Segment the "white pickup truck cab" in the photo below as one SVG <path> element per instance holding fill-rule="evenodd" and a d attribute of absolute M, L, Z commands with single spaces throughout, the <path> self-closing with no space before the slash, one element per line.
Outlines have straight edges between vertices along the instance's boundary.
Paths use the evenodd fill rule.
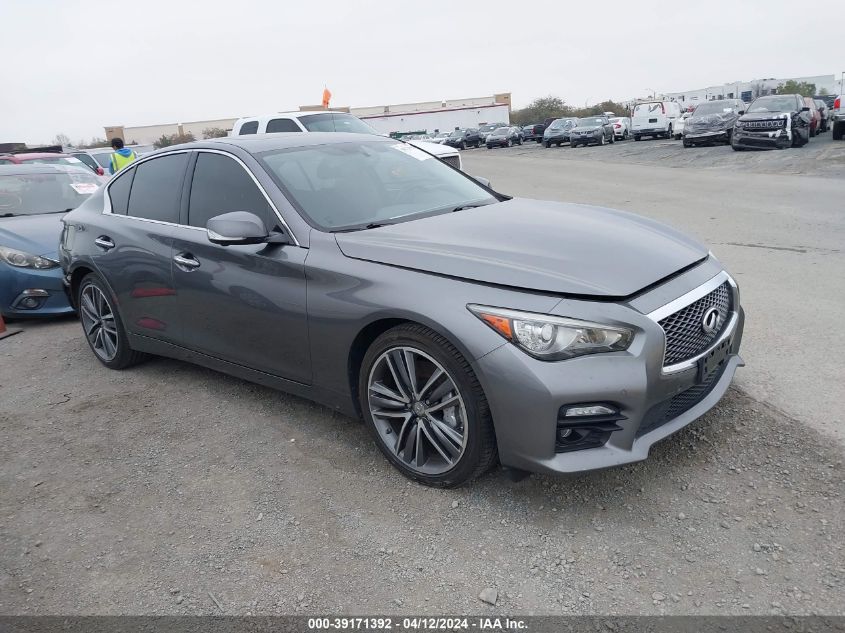
<path fill-rule="evenodd" d="M 673 137 L 676 121 L 682 116 L 679 102 L 657 100 L 638 103 L 634 108 L 632 120 L 632 130 L 635 141 L 639 141 L 643 136 L 650 136 L 654 138 L 662 137 L 667 139 Z"/>
<path fill-rule="evenodd" d="M 231 132 L 231 136 L 286 132 L 344 132 L 380 135 L 381 134 L 360 119 L 348 113 L 342 112 L 321 110 L 319 111 L 299 111 L 241 118 L 236 121 Z M 462 160 L 457 149 L 437 143 L 412 140 L 407 142 L 431 154 L 458 169 L 462 169 Z"/>

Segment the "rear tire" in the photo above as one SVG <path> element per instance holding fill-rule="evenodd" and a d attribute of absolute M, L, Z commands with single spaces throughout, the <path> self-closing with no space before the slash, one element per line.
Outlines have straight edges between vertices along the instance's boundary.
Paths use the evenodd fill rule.
<path fill-rule="evenodd" d="M 460 145 L 459 143 L 459 149 L 461 150 L 465 150 L 466 148 L 466 144 L 464 141 L 461 141 Z"/>
<path fill-rule="evenodd" d="M 358 396 L 365 421 L 382 453 L 405 476 L 424 485 L 446 488 L 459 486 L 481 475 L 494 466 L 497 460 L 496 440 L 489 408 L 485 395 L 469 363 L 446 338 L 420 325 L 404 324 L 389 330 L 376 339 L 364 355 L 359 375 Z M 406 368 L 409 354 L 418 379 L 412 388 L 435 396 L 439 390 L 452 388 L 439 396 L 442 402 L 457 399 L 452 407 L 439 409 L 440 422 L 431 422 L 431 417 L 437 418 L 438 412 L 414 414 L 416 407 L 385 397 L 386 392 L 400 395 L 403 391 L 420 405 L 427 402 L 413 396 L 408 384 L 398 385 L 387 371 L 383 381 L 378 377 L 385 363 L 394 365 L 398 381 L 413 382 Z M 444 374 L 430 386 L 422 384 L 427 370 L 432 376 L 438 367 Z M 454 462 L 449 464 L 431 440 L 431 436 L 438 440 L 438 444 Z M 446 434 L 462 440 L 462 447 L 444 440 Z M 403 439 L 403 429 L 405 439 L 400 450 L 395 444 Z M 379 416 L 379 411 L 390 412 L 390 416 Z M 419 445 L 423 449 L 419 453 L 415 450 Z"/>
<path fill-rule="evenodd" d="M 635 141 L 639 141 L 641 140 L 641 136 L 639 135 L 634 135 L 634 139 Z"/>
<path fill-rule="evenodd" d="M 832 136 L 833 140 L 842 140 L 843 136 L 845 133 L 845 122 L 834 122 L 832 130 Z"/>
<path fill-rule="evenodd" d="M 76 298 L 80 320 L 86 340 L 95 356 L 102 364 L 111 369 L 118 370 L 125 369 L 142 361 L 147 358 L 146 354 L 131 349 L 121 317 L 116 308 L 117 303 L 106 284 L 94 273 L 90 273 L 84 277 L 79 286 Z"/>

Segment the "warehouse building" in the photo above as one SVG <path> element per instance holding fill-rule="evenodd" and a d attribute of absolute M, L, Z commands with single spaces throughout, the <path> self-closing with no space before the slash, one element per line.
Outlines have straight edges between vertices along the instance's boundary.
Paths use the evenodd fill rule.
<path fill-rule="evenodd" d="M 396 132 L 423 132 L 448 131 L 456 128 L 475 127 L 488 122 L 510 122 L 511 93 L 498 93 L 487 97 L 483 97 L 355 108 L 345 107 L 330 107 L 331 110 L 348 112 L 364 120 L 376 130 L 385 134 Z M 138 126 L 109 126 L 104 128 L 107 140 L 121 136 L 128 144 L 152 144 L 163 136 L 191 134 L 197 139 L 204 139 L 204 131 L 213 128 L 230 131 L 238 117 L 229 118 Z M 299 111 L 322 110 L 322 106 L 299 106 Z M 246 113 L 240 116 L 249 116 L 255 113 Z"/>
<path fill-rule="evenodd" d="M 840 82 L 833 74 L 829 75 L 783 78 L 779 79 L 775 78 L 759 79 L 748 81 L 741 81 L 680 92 L 672 92 L 664 94 L 665 98 L 687 104 L 693 105 L 703 101 L 737 98 L 749 103 L 756 97 L 775 93 L 779 85 L 788 81 L 805 82 L 815 84 L 817 93 L 825 91 L 829 94 L 839 94 L 841 89 Z"/>

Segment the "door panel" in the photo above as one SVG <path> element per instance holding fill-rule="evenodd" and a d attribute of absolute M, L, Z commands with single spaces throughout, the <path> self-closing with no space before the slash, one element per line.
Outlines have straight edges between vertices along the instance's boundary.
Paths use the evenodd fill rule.
<path fill-rule="evenodd" d="M 118 308 L 128 332 L 178 343 L 177 299 L 171 269 L 171 238 L 172 226 L 123 216 L 105 214 L 98 230 L 92 232 L 91 239 L 104 246 L 94 245 L 94 262 L 117 296 Z M 109 242 L 115 245 L 108 249 Z"/>
<path fill-rule="evenodd" d="M 200 266 L 173 265 L 173 273 L 183 322 L 181 339 L 186 347 L 202 353 L 278 376 L 309 384 L 311 379 L 307 321 L 304 264 L 307 249 L 287 245 L 219 246 L 208 241 L 205 231 L 190 227 L 176 227 L 174 231 L 173 248 L 174 257 L 189 257 Z"/>

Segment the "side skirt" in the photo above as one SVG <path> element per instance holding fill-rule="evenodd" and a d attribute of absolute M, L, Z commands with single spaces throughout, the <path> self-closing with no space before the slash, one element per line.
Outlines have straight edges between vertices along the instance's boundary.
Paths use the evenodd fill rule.
<path fill-rule="evenodd" d="M 158 356 L 171 358 L 199 365 L 216 371 L 313 401 L 353 418 L 359 417 L 352 400 L 343 394 L 290 380 L 233 363 L 166 342 L 135 334 L 127 334 L 132 349 Z"/>

